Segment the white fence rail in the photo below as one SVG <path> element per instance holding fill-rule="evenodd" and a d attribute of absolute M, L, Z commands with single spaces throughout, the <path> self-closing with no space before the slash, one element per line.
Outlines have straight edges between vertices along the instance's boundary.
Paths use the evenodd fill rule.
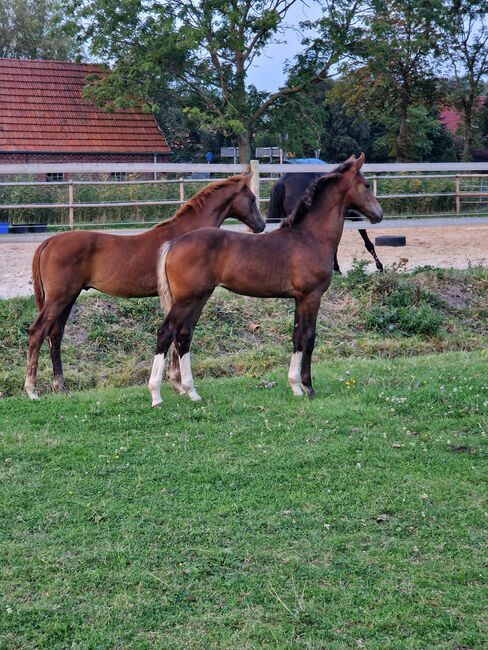
<path fill-rule="evenodd" d="M 0 181 L 0 222 L 6 211 L 18 221 L 23 210 L 66 210 L 63 224 L 72 227 L 85 224 L 75 218 L 76 212 L 94 209 L 103 210 L 130 208 L 135 210 L 157 206 L 179 206 L 203 185 L 218 177 L 238 174 L 250 169 L 252 176 L 252 187 L 262 204 L 267 204 L 272 185 L 283 173 L 328 172 L 336 165 L 289 165 L 262 164 L 253 160 L 249 166 L 236 164 L 136 163 L 72 163 L 0 164 L 0 178 L 10 179 Z M 399 164 L 365 164 L 363 170 L 372 183 L 373 191 L 382 202 L 387 218 L 411 216 L 424 217 L 455 215 L 488 216 L 488 163 L 405 163 Z M 158 190 L 160 197 L 86 201 L 79 198 L 80 191 L 91 186 L 114 189 L 139 187 Z M 26 188 L 24 195 L 39 188 L 57 188 L 57 201 L 8 201 L 13 191 Z M 417 200 L 433 206 L 436 200 L 446 206 L 436 210 L 427 209 L 423 212 L 408 208 Z M 45 181 L 46 174 L 63 174 L 68 180 Z M 122 221 L 126 225 L 154 223 L 155 219 L 140 221 Z M 142 175 L 146 178 L 122 178 L 124 174 Z M 168 186 L 173 188 L 173 197 L 165 198 Z M 104 225 L 118 225 L 120 221 L 105 221 Z M 80 175 L 90 177 L 89 180 L 75 180 Z M 86 219 L 93 226 L 98 222 Z M 111 179 L 109 175 L 117 175 L 117 180 Z M 21 179 L 11 180 L 12 175 Z"/>

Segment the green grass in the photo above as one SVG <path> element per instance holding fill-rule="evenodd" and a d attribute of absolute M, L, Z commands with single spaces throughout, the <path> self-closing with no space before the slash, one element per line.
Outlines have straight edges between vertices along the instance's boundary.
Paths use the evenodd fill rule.
<path fill-rule="evenodd" d="M 164 388 L 162 409 L 149 409 L 149 393 L 141 387 L 79 392 L 69 397 L 48 395 L 38 404 L 19 396 L 0 401 L 0 647 L 64 649 L 145 648 L 197 649 L 296 648 L 441 649 L 484 648 L 488 637 L 486 544 L 488 529 L 487 479 L 488 393 L 486 351 L 381 360 L 340 358 L 316 366 L 316 400 L 296 400 L 287 388 L 285 368 L 263 373 L 276 387 L 264 390 L 253 377 L 196 380 L 203 401 L 196 405 Z"/>
<path fill-rule="evenodd" d="M 346 277 L 334 277 L 333 284 L 323 299 L 318 321 L 315 360 L 325 360 L 338 357 L 392 357 L 458 350 L 468 351 L 484 348 L 488 334 L 488 269 L 480 267 L 463 270 L 420 269 L 410 273 L 400 273 L 396 268 L 382 274 L 366 274 L 360 261 Z M 97 293 L 80 297 L 68 322 L 63 347 L 63 356 L 68 384 L 73 390 L 93 387 L 126 386 L 146 383 L 155 345 L 155 333 L 162 317 L 157 299 L 112 299 Z M 196 329 L 192 349 L 195 372 L 209 376 L 231 376 L 245 374 L 260 378 L 270 368 L 287 363 L 290 355 L 294 305 L 290 300 L 261 300 L 237 296 L 220 289 L 210 300 Z M 26 330 L 36 315 L 33 299 L 13 299 L 0 302 L 0 397 L 21 394 L 25 371 L 27 340 Z M 41 354 L 39 381 L 41 392 L 49 391 L 53 377 L 46 343 Z"/>

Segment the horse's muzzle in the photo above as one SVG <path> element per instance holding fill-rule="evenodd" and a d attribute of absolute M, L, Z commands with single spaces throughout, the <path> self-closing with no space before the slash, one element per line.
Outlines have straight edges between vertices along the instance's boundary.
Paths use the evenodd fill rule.
<path fill-rule="evenodd" d="M 371 223 L 374 224 L 381 222 L 383 218 L 383 212 L 382 208 L 378 205 L 379 206 L 373 206 L 368 210 L 368 214 L 366 215 Z"/>

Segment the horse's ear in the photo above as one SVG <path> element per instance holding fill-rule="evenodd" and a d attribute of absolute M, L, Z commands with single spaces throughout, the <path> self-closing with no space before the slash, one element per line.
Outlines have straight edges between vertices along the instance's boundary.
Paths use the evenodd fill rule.
<path fill-rule="evenodd" d="M 363 151 L 357 159 L 356 158 L 354 164 L 357 170 L 359 171 L 362 167 L 365 161 L 365 155 Z"/>
<path fill-rule="evenodd" d="M 355 163 L 356 161 L 356 159 L 353 153 L 343 164 L 346 165 L 346 164 Z"/>

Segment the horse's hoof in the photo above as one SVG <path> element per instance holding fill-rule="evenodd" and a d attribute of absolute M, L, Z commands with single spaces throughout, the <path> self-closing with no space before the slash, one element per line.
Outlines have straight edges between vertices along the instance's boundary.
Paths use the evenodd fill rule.
<path fill-rule="evenodd" d="M 25 383 L 24 387 L 25 391 L 26 391 L 29 398 L 34 401 L 38 401 L 40 399 L 36 388 L 31 385 Z"/>
<path fill-rule="evenodd" d="M 315 390 L 311 387 L 303 386 L 305 392 L 307 396 L 308 397 L 312 399 L 316 396 Z"/>
<path fill-rule="evenodd" d="M 153 401 L 151 405 L 153 409 L 154 408 L 157 408 L 161 406 L 162 404 L 162 400 L 160 401 Z"/>
<path fill-rule="evenodd" d="M 201 398 L 196 391 L 190 391 L 192 392 L 188 392 L 188 395 L 191 400 L 191 401 L 196 402 L 201 401 Z"/>
<path fill-rule="evenodd" d="M 169 382 L 172 387 L 175 391 L 177 393 L 180 395 L 184 395 L 187 393 L 186 392 L 180 383 L 177 382 L 170 379 Z"/>
<path fill-rule="evenodd" d="M 291 389 L 295 397 L 302 397 L 304 393 L 303 392 L 302 388 L 297 384 L 291 384 Z"/>
<path fill-rule="evenodd" d="M 54 382 L 52 388 L 53 386 L 53 392 L 60 393 L 67 395 L 69 395 L 69 391 L 65 383 L 63 381 L 62 383 Z"/>

